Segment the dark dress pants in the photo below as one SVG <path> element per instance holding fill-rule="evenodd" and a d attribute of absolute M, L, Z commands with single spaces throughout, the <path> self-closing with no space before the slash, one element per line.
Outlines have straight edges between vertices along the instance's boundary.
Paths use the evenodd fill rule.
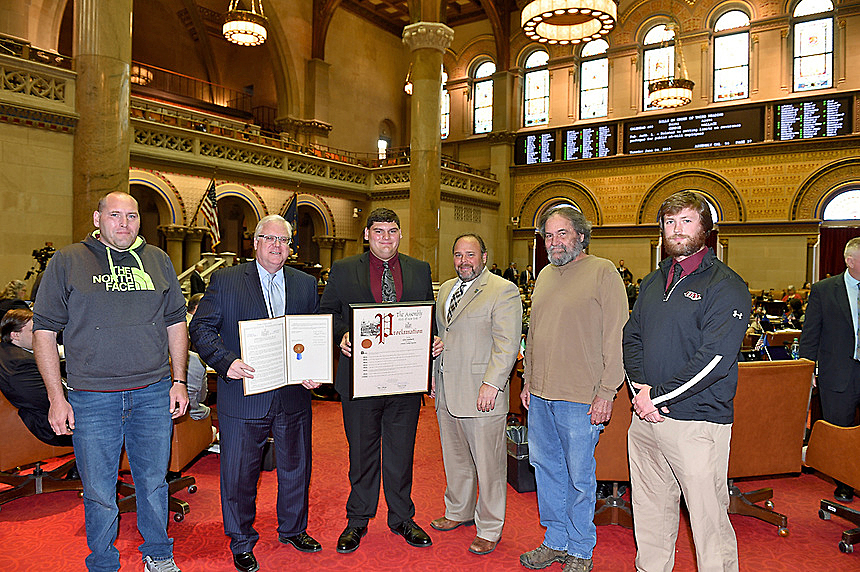
<path fill-rule="evenodd" d="M 415 508 L 411 498 L 413 461 L 416 432 L 422 396 L 415 394 L 355 399 L 341 398 L 345 431 L 349 445 L 349 475 L 351 490 L 346 507 L 349 526 L 366 526 L 370 518 L 375 516 L 379 499 L 380 469 L 385 497 L 388 508 L 388 524 L 391 528 L 415 516 Z"/>
<path fill-rule="evenodd" d="M 857 408 L 860 403 L 860 362 L 851 359 L 851 382 L 845 392 L 828 391 L 827 379 L 819 379 L 819 393 L 822 410 L 822 419 L 836 425 L 846 427 L 853 426 Z"/>
<path fill-rule="evenodd" d="M 219 418 L 221 451 L 220 455 L 221 501 L 225 534 L 231 538 L 230 547 L 234 554 L 252 551 L 260 535 L 253 527 L 256 513 L 256 498 L 264 445 L 271 431 L 273 437 L 278 483 L 277 513 L 279 536 L 290 536 L 306 531 L 308 514 L 308 489 L 311 472 L 311 411 L 309 398 L 296 412 L 295 405 L 286 408 L 280 391 L 266 416 L 260 419 L 243 419 L 221 414 Z"/>

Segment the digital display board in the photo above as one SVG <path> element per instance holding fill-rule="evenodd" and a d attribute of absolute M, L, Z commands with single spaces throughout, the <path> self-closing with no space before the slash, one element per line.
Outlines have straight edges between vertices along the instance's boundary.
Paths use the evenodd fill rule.
<path fill-rule="evenodd" d="M 555 161 L 555 131 L 544 131 L 518 135 L 515 140 L 514 155 L 514 161 L 515 165 L 529 165 L 541 163 L 549 163 Z"/>
<path fill-rule="evenodd" d="M 705 111 L 696 111 L 686 114 L 667 117 L 655 117 L 651 119 L 626 123 L 624 152 L 630 154 L 709 148 L 757 142 L 763 141 L 763 107 L 753 107 L 752 108 Z"/>
<path fill-rule="evenodd" d="M 852 97 L 840 97 L 838 98 L 822 98 L 777 104 L 775 108 L 775 128 L 774 139 L 779 141 L 847 135 L 852 133 L 851 105 Z"/>
<path fill-rule="evenodd" d="M 617 125 L 599 125 L 565 129 L 561 131 L 562 160 L 584 159 L 610 156 L 616 154 L 617 145 L 616 141 Z"/>

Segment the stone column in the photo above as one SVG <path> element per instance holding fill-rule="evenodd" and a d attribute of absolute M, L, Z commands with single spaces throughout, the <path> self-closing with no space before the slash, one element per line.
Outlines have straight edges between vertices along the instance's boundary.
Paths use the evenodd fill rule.
<path fill-rule="evenodd" d="M 186 234 L 186 227 L 175 225 L 161 225 L 157 228 L 165 235 L 167 246 L 167 253 L 170 258 L 177 275 L 184 271 L 182 258 L 183 254 L 183 245 Z"/>
<path fill-rule="evenodd" d="M 516 134 L 508 131 L 495 131 L 487 135 L 487 140 L 490 146 L 490 171 L 495 174 L 499 182 L 498 191 L 498 198 L 500 202 L 498 214 L 499 218 L 495 237 L 496 251 L 493 256 L 502 265 L 506 266 L 509 261 L 514 260 L 512 251 L 514 226 L 511 220 L 514 206 L 513 193 L 511 182 L 510 167 L 513 163 L 513 148 Z"/>
<path fill-rule="evenodd" d="M 727 238 L 720 238 L 718 239 L 721 249 L 721 254 L 722 256 L 720 260 L 725 264 L 729 266 L 729 242 Z"/>
<path fill-rule="evenodd" d="M 817 276 L 815 275 L 816 265 L 816 250 L 819 240 L 819 235 L 807 236 L 806 263 L 806 281 L 811 283 L 817 280 Z"/>
<path fill-rule="evenodd" d="M 129 71 L 131 56 L 131 24 L 132 0 L 75 0 L 74 64 L 77 75 L 75 104 L 79 117 L 74 136 L 73 187 L 73 240 L 82 239 L 92 228 L 92 213 L 99 198 L 110 191 L 128 191 L 130 138 L 129 123 Z"/>
<path fill-rule="evenodd" d="M 189 267 L 197 262 L 201 259 L 202 241 L 208 230 L 204 227 L 187 227 L 186 232 L 184 246 L 184 264 Z"/>
<path fill-rule="evenodd" d="M 661 259 L 660 258 L 660 239 L 651 239 L 650 241 L 651 259 L 650 264 L 652 269 L 656 268 Z"/>
<path fill-rule="evenodd" d="M 333 236 L 320 236 L 313 239 L 319 246 L 319 262 L 323 269 L 330 268 L 332 263 L 332 249 L 335 239 Z"/>
<path fill-rule="evenodd" d="M 343 258 L 345 249 L 346 239 L 336 238 L 333 242 L 331 262 L 339 260 Z"/>
<path fill-rule="evenodd" d="M 410 170 L 410 185 L 409 254 L 430 264 L 433 280 L 438 278 L 438 248 L 439 244 L 438 221 L 441 198 L 441 155 L 440 112 L 442 55 L 453 39 L 453 30 L 444 24 L 433 22 L 419 22 L 405 26 L 402 39 L 412 50 L 412 73 L 413 93 L 411 99 Z"/>

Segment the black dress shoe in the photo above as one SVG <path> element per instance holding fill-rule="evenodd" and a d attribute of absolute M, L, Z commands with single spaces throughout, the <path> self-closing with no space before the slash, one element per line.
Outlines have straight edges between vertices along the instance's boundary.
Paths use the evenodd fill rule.
<path fill-rule="evenodd" d="M 392 528 L 391 531 L 404 537 L 404 538 L 409 545 L 417 547 L 428 547 L 432 545 L 432 540 L 411 518 Z"/>
<path fill-rule="evenodd" d="M 367 526 L 355 527 L 347 526 L 341 534 L 338 540 L 337 547 L 337 553 L 350 553 L 355 551 L 359 547 L 361 539 L 367 532 Z"/>
<path fill-rule="evenodd" d="M 290 544 L 298 550 L 302 552 L 318 552 L 322 550 L 320 543 L 318 542 L 305 532 L 304 532 L 291 536 L 279 536 L 279 542 L 286 544 Z"/>
<path fill-rule="evenodd" d="M 234 554 L 233 557 L 234 567 L 240 572 L 254 572 L 259 570 L 259 565 L 252 552 L 243 552 L 245 553 Z"/>
<path fill-rule="evenodd" d="M 836 488 L 834 492 L 834 498 L 841 502 L 852 502 L 854 494 L 853 488 L 843 483 L 838 483 Z"/>

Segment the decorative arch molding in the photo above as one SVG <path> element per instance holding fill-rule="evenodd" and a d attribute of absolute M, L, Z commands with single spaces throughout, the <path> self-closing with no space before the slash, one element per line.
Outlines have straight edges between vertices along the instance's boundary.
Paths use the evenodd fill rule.
<path fill-rule="evenodd" d="M 161 175 L 159 172 L 147 169 L 131 168 L 129 172 L 129 185 L 137 184 L 152 189 L 164 199 L 168 207 L 170 218 L 169 224 L 186 224 L 187 212 L 184 201 L 173 183 Z"/>
<path fill-rule="evenodd" d="M 591 192 L 583 185 L 575 181 L 566 179 L 554 179 L 540 184 L 528 193 L 517 213 L 521 221 L 530 221 L 520 225 L 520 228 L 528 228 L 527 224 L 537 228 L 537 218 L 546 206 L 554 202 L 571 201 L 575 203 L 590 222 L 597 226 L 601 225 L 601 217 L 598 205 Z"/>
<path fill-rule="evenodd" d="M 494 39 L 492 35 L 484 34 L 475 37 L 470 42 L 465 45 L 459 53 L 454 52 L 449 48 L 444 55 L 443 60 L 450 79 L 468 78 L 471 66 L 475 60 L 481 56 L 487 56 L 495 62 L 497 66 L 497 70 L 501 70 L 502 66 L 497 60 L 496 48 Z"/>
<path fill-rule="evenodd" d="M 254 211 L 258 221 L 269 213 L 268 209 L 260 196 L 254 188 L 248 185 L 233 183 L 222 183 L 216 185 L 216 200 L 231 196 L 239 197 L 250 205 Z"/>
<path fill-rule="evenodd" d="M 805 220 L 821 218 L 826 201 L 847 186 L 860 184 L 860 158 L 853 157 L 832 162 L 820 168 L 811 174 L 800 186 L 793 200 L 790 215 L 790 220 Z"/>
<path fill-rule="evenodd" d="M 731 184 L 724 178 L 716 173 L 704 170 L 687 170 L 668 174 L 657 181 L 645 195 L 638 211 L 637 224 L 646 224 L 655 222 L 659 207 L 668 196 L 683 190 L 693 190 L 706 195 L 711 199 L 717 210 L 720 221 L 744 222 L 745 218 L 744 207 L 740 197 Z"/>
<path fill-rule="evenodd" d="M 297 200 L 296 204 L 297 208 L 301 206 L 308 207 L 315 211 L 319 216 L 324 226 L 324 236 L 336 236 L 336 228 L 333 213 L 325 200 L 320 195 L 314 194 L 298 194 Z M 282 205 L 279 212 L 284 212 L 288 203 L 293 198 L 291 193 Z"/>

